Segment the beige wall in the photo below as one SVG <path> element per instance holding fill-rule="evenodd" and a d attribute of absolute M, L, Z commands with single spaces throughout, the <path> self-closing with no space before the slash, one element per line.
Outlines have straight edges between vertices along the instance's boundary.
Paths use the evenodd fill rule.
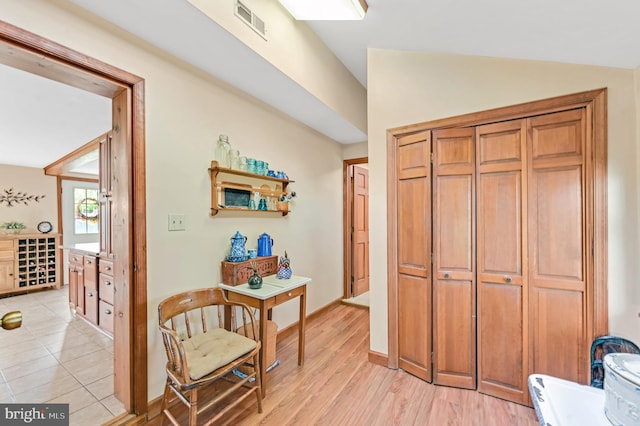
<path fill-rule="evenodd" d="M 640 304 L 638 288 L 638 167 L 635 102 L 640 98 L 634 91 L 634 72 L 629 70 L 556 63 L 441 54 L 421 52 L 409 52 L 368 49 L 369 167 L 377 173 L 370 173 L 370 205 L 386 205 L 386 129 L 441 118 L 604 87 L 608 88 L 609 147 L 608 192 L 609 224 L 609 268 L 608 279 L 610 332 L 640 341 L 638 310 Z M 370 227 L 381 232 L 372 232 L 370 237 L 371 275 L 371 350 L 387 354 L 387 290 L 386 209 L 370 209 Z"/>
<path fill-rule="evenodd" d="M 149 399 L 161 395 L 165 377 L 163 370 L 166 361 L 156 323 L 156 307 L 164 297 L 184 290 L 216 285 L 220 277 L 220 262 L 228 252 L 231 236 L 238 230 L 249 238 L 249 247 L 256 245 L 258 235 L 266 231 L 275 239 L 274 253 L 288 252 L 294 274 L 312 277 L 313 281 L 308 290 L 307 312 L 312 312 L 340 298 L 342 293 L 342 146 L 246 95 L 238 93 L 217 80 L 198 74 L 176 62 L 155 55 L 150 47 L 126 34 L 114 35 L 103 28 L 100 22 L 88 22 L 48 1 L 4 1 L 0 13 L 1 19 L 145 78 L 147 193 Z M 228 133 L 232 147 L 240 150 L 241 154 L 266 160 L 274 170 L 283 170 L 296 182 L 289 186 L 297 195 L 289 216 L 221 213 L 210 218 L 210 194 L 209 163 L 213 158 L 215 143 L 219 133 Z M 281 329 L 297 320 L 298 303 L 291 302 L 274 309 L 274 319 Z M 167 232 L 168 213 L 186 214 L 187 231 L 183 232 Z"/>
<path fill-rule="evenodd" d="M 347 144 L 343 145 L 343 159 L 350 159 L 366 157 L 368 156 L 368 142 L 360 142 L 362 143 L 351 144 Z"/>
<path fill-rule="evenodd" d="M 50 221 L 54 226 L 54 232 L 57 232 L 57 226 L 58 216 L 56 190 L 56 178 L 52 176 L 46 176 L 41 168 L 24 167 L 5 165 L 0 165 L 0 193 L 4 194 L 5 190 L 12 188 L 14 193 L 21 192 L 30 195 L 46 195 L 37 202 L 29 201 L 27 205 L 19 204 L 9 207 L 4 203 L 0 204 L 0 224 L 11 221 L 23 222 L 28 228 L 22 232 L 37 232 L 37 224 L 42 221 Z"/>
<path fill-rule="evenodd" d="M 188 0 L 192 4 L 305 89 L 365 134 L 367 129 L 367 118 L 366 111 L 367 95 L 366 90 L 308 26 L 304 21 L 296 21 L 277 0 L 242 0 L 246 5 L 267 24 L 267 42 L 241 20 L 234 15 L 235 0 Z"/>

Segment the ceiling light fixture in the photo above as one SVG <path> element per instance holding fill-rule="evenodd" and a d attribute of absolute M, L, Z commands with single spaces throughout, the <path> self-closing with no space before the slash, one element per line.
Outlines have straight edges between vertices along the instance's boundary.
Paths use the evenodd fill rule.
<path fill-rule="evenodd" d="M 320 1 L 316 0 L 279 0 L 282 5 L 287 9 L 296 20 L 362 20 L 367 12 L 368 6 L 365 0 L 324 0 Z"/>

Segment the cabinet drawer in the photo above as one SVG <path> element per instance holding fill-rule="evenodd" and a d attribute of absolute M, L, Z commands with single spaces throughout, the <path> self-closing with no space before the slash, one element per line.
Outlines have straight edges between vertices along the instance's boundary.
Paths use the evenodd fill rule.
<path fill-rule="evenodd" d="M 98 324 L 97 310 L 98 308 L 98 295 L 96 289 L 85 288 L 85 299 L 84 314 L 87 319 L 94 324 Z"/>
<path fill-rule="evenodd" d="M 99 326 L 103 329 L 111 334 L 113 334 L 114 323 L 113 306 L 101 300 L 99 303 Z"/>
<path fill-rule="evenodd" d="M 114 294 L 114 288 L 113 277 L 105 274 L 99 274 L 99 293 L 100 299 L 110 304 L 113 304 Z"/>
<path fill-rule="evenodd" d="M 100 259 L 98 266 L 99 272 L 105 274 L 113 276 L 113 262 L 111 261 Z"/>
<path fill-rule="evenodd" d="M 4 250 L 0 248 L 0 261 L 5 260 L 13 260 L 14 258 L 14 251 L 12 250 Z"/>
<path fill-rule="evenodd" d="M 304 291 L 304 287 L 298 287 L 298 288 L 291 290 L 288 291 L 284 293 L 277 295 L 275 299 L 275 304 L 278 305 L 301 295 Z"/>
<path fill-rule="evenodd" d="M 0 250 L 13 250 L 14 248 L 14 241 L 12 240 L 0 240 Z"/>
<path fill-rule="evenodd" d="M 83 265 L 84 261 L 84 256 L 80 255 L 76 253 L 70 252 L 69 255 L 69 262 L 76 265 L 81 266 Z"/>
<path fill-rule="evenodd" d="M 84 256 L 83 259 L 83 264 L 85 268 L 85 270 L 90 269 L 97 269 L 97 258 L 94 256 Z"/>

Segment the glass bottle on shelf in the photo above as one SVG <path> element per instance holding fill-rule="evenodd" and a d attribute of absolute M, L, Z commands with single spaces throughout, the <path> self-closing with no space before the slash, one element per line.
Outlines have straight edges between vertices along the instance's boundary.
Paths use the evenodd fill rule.
<path fill-rule="evenodd" d="M 230 158 L 230 154 L 231 148 L 228 139 L 228 135 L 221 134 L 218 140 L 216 150 L 216 160 L 218 163 L 219 167 L 227 168 L 231 168 Z"/>
<path fill-rule="evenodd" d="M 232 169 L 240 170 L 240 163 L 239 150 L 233 149 L 232 148 L 229 152 L 230 165 Z"/>

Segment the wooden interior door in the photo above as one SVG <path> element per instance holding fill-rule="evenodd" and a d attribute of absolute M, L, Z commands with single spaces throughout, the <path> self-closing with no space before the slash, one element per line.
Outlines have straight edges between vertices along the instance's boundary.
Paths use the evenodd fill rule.
<path fill-rule="evenodd" d="M 398 245 L 397 249 L 398 269 L 398 366 L 408 372 L 430 382 L 432 377 L 431 362 L 432 335 L 431 300 L 431 170 L 430 163 L 431 141 L 429 132 L 422 132 L 397 139 L 397 223 Z"/>
<path fill-rule="evenodd" d="M 590 239 L 586 238 L 587 204 L 585 139 L 587 130 L 585 109 L 582 108 L 535 117 L 528 119 L 529 181 L 528 202 L 529 218 L 528 223 L 530 266 L 529 278 L 530 292 L 530 344 L 533 349 L 530 360 L 532 372 L 550 375 L 586 384 L 589 376 L 589 348 L 594 336 L 589 324 L 594 312 L 586 289 L 593 284 L 586 281 L 586 257 L 592 255 Z"/>
<path fill-rule="evenodd" d="M 352 296 L 354 297 L 369 291 L 369 216 L 368 203 L 369 197 L 368 188 L 369 184 L 368 173 L 368 169 L 354 165 L 353 168 L 353 198 L 352 221 L 353 230 L 352 251 Z"/>
<path fill-rule="evenodd" d="M 526 217 L 526 120 L 516 120 L 476 127 L 477 155 L 477 230 L 478 376 L 478 390 L 483 393 L 524 404 L 528 402 L 527 378 L 528 374 L 528 341 L 527 318 L 528 297 L 527 274 Z"/>
<path fill-rule="evenodd" d="M 433 131 L 433 243 L 434 263 L 433 268 L 434 296 L 434 383 L 470 389 L 476 388 L 476 299 L 475 276 L 475 165 L 474 128 L 455 128 Z"/>

